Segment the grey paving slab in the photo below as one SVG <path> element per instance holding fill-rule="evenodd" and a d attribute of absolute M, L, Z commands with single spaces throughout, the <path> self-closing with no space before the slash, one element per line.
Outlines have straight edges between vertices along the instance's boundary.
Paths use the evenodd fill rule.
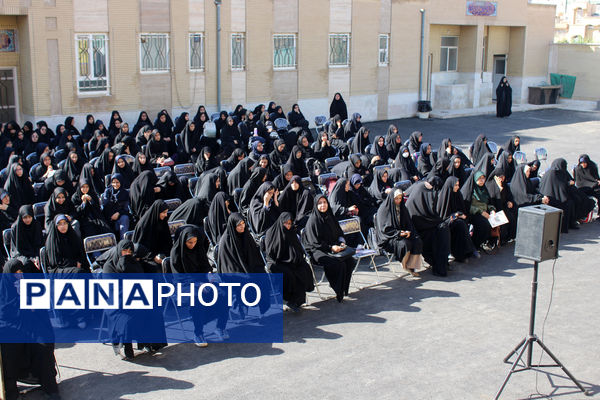
<path fill-rule="evenodd" d="M 108 346 L 96 344 L 58 346 L 56 353 L 62 377 L 60 387 L 64 399 L 409 399 L 492 399 L 509 368 L 501 360 L 527 332 L 532 269 L 529 261 L 514 259 L 512 246 L 507 246 L 494 255 L 484 255 L 482 259 L 468 264 L 458 264 L 448 278 L 439 279 L 424 271 L 421 279 L 399 278 L 388 272 L 382 272 L 382 284 L 354 292 L 345 303 L 322 301 L 311 295 L 313 303 L 299 315 L 284 315 L 284 344 L 217 344 L 201 349 L 188 344 L 170 346 L 159 356 L 142 355 L 133 362 L 120 361 Z M 593 391 L 593 398 L 600 397 L 600 271 L 600 222 L 593 222 L 561 237 L 561 255 L 553 270 L 553 262 L 541 263 L 537 324 L 539 333 L 550 348 L 582 383 Z M 415 129 L 423 130 L 427 140 L 437 144 L 445 135 L 466 146 L 482 131 L 501 144 L 514 132 L 519 132 L 528 156 L 539 142 L 548 148 L 550 157 L 564 156 L 572 164 L 579 153 L 586 152 L 594 159 L 600 159 L 600 114 L 555 110 L 518 113 L 503 121 L 488 116 L 437 121 L 396 120 L 404 139 Z M 502 399 L 547 398 L 577 400 L 584 398 L 558 368 L 540 373 L 524 372 L 512 377 Z M 356 276 L 360 285 L 374 284 L 374 274 L 363 266 Z M 370 123 L 373 133 L 384 133 L 389 122 Z M 550 300 L 553 281 L 552 302 L 547 320 L 543 323 Z M 26 399 L 39 399 L 40 394 L 33 392 Z"/>

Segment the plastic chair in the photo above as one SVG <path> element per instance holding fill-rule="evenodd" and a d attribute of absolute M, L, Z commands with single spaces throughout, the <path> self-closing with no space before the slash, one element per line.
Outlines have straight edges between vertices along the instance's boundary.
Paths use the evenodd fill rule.
<path fill-rule="evenodd" d="M 117 241 L 115 236 L 112 232 L 103 234 L 92 236 L 85 238 L 83 242 L 86 257 L 90 265 L 92 265 L 93 261 L 90 257 L 90 254 L 98 252 L 102 253 L 117 245 Z"/>
<path fill-rule="evenodd" d="M 331 157 L 325 159 L 325 166 L 330 170 L 338 164 L 342 162 L 342 160 L 338 157 Z"/>
<path fill-rule="evenodd" d="M 497 143 L 496 143 L 492 141 L 488 141 L 487 144 L 487 145 L 493 154 L 496 155 L 498 151 L 498 147 Z"/>
<path fill-rule="evenodd" d="M 29 165 L 31 165 L 35 164 L 39 162 L 39 157 L 38 157 L 36 152 L 32 152 L 26 156 L 26 159 Z"/>
<path fill-rule="evenodd" d="M 527 158 L 525 153 L 521 151 L 517 151 L 513 154 L 513 158 L 516 162 L 519 165 L 527 163 Z"/>
<path fill-rule="evenodd" d="M 214 122 L 215 121 L 220 118 L 220 113 L 212 113 L 210 116 L 210 121 Z"/>
<path fill-rule="evenodd" d="M 322 193 L 324 194 L 328 193 L 328 187 L 338 179 L 338 176 L 334 173 L 330 173 L 326 174 L 323 174 L 319 175 L 318 180 L 318 185 Z"/>
<path fill-rule="evenodd" d="M 177 221 L 172 221 L 168 223 L 171 236 L 175 236 L 174 235 L 177 230 L 177 229 L 186 224 L 185 220 L 175 220 Z"/>
<path fill-rule="evenodd" d="M 536 159 L 542 161 L 546 161 L 548 156 L 548 153 L 546 148 L 542 147 L 535 149 L 535 153 Z"/>
<path fill-rule="evenodd" d="M 168 213 L 169 215 L 182 204 L 182 201 L 180 199 L 176 198 L 175 199 L 171 199 L 165 200 L 165 204 L 167 205 L 168 209 Z"/>
<path fill-rule="evenodd" d="M 57 150 L 54 154 L 54 156 L 57 161 L 61 161 L 65 159 L 66 159 L 67 155 L 66 151 L 63 149 L 59 149 L 61 150 Z"/>
<path fill-rule="evenodd" d="M 370 154 L 373 146 L 372 144 L 369 144 L 365 147 L 364 154 Z"/>
<path fill-rule="evenodd" d="M 273 123 L 276 131 L 284 130 L 288 130 L 289 126 L 289 122 L 284 118 L 277 118 Z"/>

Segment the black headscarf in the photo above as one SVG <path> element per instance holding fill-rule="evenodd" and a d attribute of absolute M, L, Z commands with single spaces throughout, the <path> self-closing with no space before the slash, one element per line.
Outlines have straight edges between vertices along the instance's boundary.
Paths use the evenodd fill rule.
<path fill-rule="evenodd" d="M 407 209 L 403 200 L 397 207 L 394 200 L 395 196 L 393 191 L 383 202 L 379 207 L 377 213 L 377 223 L 376 232 L 378 243 L 381 245 L 391 240 L 398 240 L 400 231 L 410 231 L 412 235 L 416 235 Z"/>
<path fill-rule="evenodd" d="M 433 186 L 433 189 L 428 189 L 423 181 L 412 186 L 410 192 L 406 206 L 408 210 L 415 228 L 420 231 L 425 231 L 437 228 L 443 220 L 437 212 L 436 201 L 436 194 L 435 189 L 441 182 L 438 177 L 431 177 L 426 180 Z"/>
<path fill-rule="evenodd" d="M 288 229 L 282 224 L 289 220 L 294 221 L 292 214 L 288 212 L 283 212 L 272 227 L 267 230 L 265 240 L 266 253 L 267 261 L 271 264 L 281 263 L 286 264 L 297 264 L 303 261 L 304 253 L 296 232 L 295 228 Z"/>
<path fill-rule="evenodd" d="M 181 204 L 178 208 L 173 211 L 169 217 L 169 221 L 184 220 L 188 224 L 202 226 L 204 217 L 206 217 L 208 210 L 204 202 L 200 199 L 196 197 L 192 197 Z"/>
<path fill-rule="evenodd" d="M 43 238 L 42 227 L 40 223 L 35 219 L 32 205 L 24 205 L 19 209 L 17 219 L 11 227 L 11 237 L 10 256 L 15 257 L 22 256 L 30 258 L 38 257 L 40 248 L 44 245 Z M 31 223 L 27 226 L 23 221 L 23 217 L 28 215 L 33 218 Z"/>
<path fill-rule="evenodd" d="M 517 138 L 521 139 L 518 135 L 514 135 L 502 146 L 502 150 L 512 152 L 510 153 L 514 155 L 515 152 L 520 151 L 520 144 L 515 146 L 514 142 Z"/>
<path fill-rule="evenodd" d="M 189 113 L 184 111 L 180 114 L 178 118 L 176 118 L 176 123 L 173 129 L 173 134 L 177 134 L 181 133 L 189 122 L 185 117 L 190 114 Z"/>
<path fill-rule="evenodd" d="M 439 160 L 440 159 L 445 158 L 450 159 L 453 155 L 452 151 L 455 147 L 451 146 L 451 152 L 449 153 L 447 152 L 448 146 L 448 145 L 451 141 L 451 139 L 449 138 L 444 138 L 442 141 L 437 154 Z"/>
<path fill-rule="evenodd" d="M 250 157 L 246 157 L 238 163 L 234 169 L 231 172 L 227 178 L 228 188 L 231 195 L 236 188 L 242 188 L 245 183 L 249 178 L 251 174 L 250 168 L 256 163 Z"/>
<path fill-rule="evenodd" d="M 567 170 L 567 164 L 566 160 L 562 158 L 558 158 L 552 162 L 550 169 L 545 173 L 541 180 L 539 190 L 541 194 L 549 197 L 561 203 L 567 202 L 568 198 L 569 182 L 571 178 Z"/>
<path fill-rule="evenodd" d="M 182 150 L 187 154 L 190 155 L 198 152 L 200 138 L 198 132 L 197 125 L 193 121 L 189 121 L 184 126 L 181 133 L 183 148 Z M 192 130 L 192 125 L 194 126 Z M 178 133 L 177 131 L 173 133 Z"/>
<path fill-rule="evenodd" d="M 433 168 L 435 161 L 431 150 L 429 154 L 426 154 L 427 149 L 430 145 L 430 143 L 422 143 L 420 147 L 420 154 L 418 160 L 418 170 L 424 175 L 428 174 Z"/>
<path fill-rule="evenodd" d="M 162 109 L 157 115 L 157 117 L 154 123 L 154 129 L 157 129 L 161 133 L 161 137 L 172 137 L 172 129 L 174 125 L 170 116 L 166 109 Z M 164 123 L 160 121 L 162 115 L 166 115 L 166 119 Z"/>
<path fill-rule="evenodd" d="M 94 191 L 99 194 L 104 191 L 105 187 L 104 177 L 97 173 L 94 166 L 89 163 L 83 164 L 83 167 L 80 176 L 80 181 L 84 179 L 92 182 Z"/>
<path fill-rule="evenodd" d="M 133 167 L 133 171 L 137 177 L 138 176 L 143 172 L 145 171 L 149 171 L 153 169 L 151 163 L 151 162 L 147 157 L 145 164 L 141 164 L 140 160 L 139 159 L 140 155 L 144 155 L 145 157 L 145 154 L 141 153 L 137 153 L 135 157 L 135 159 Z"/>
<path fill-rule="evenodd" d="M 514 201 L 517 207 L 533 204 L 541 200 L 542 196 L 536 190 L 532 182 L 525 174 L 525 167 L 530 167 L 525 165 L 521 165 L 516 170 L 510 185 L 510 189 Z"/>
<path fill-rule="evenodd" d="M 202 230 L 199 226 L 187 225 L 178 229 L 175 235 L 175 241 L 170 251 L 171 265 L 171 273 L 209 273 L 213 270 L 210 265 L 206 254 L 208 249 L 207 239 Z M 186 241 L 197 237 L 197 242 L 193 249 L 187 248 Z"/>
<path fill-rule="evenodd" d="M 77 267 L 77 262 L 80 262 L 82 270 L 89 270 L 89 265 L 86 258 L 82 242 L 79 236 L 73 229 L 69 223 L 67 224 L 68 228 L 67 232 L 63 234 L 58 231 L 57 225 L 62 220 L 67 220 L 63 214 L 57 214 L 54 219 L 50 221 L 50 225 L 48 228 L 48 235 L 45 246 L 48 263 L 48 270 L 59 270 L 63 268 L 70 268 Z"/>
<path fill-rule="evenodd" d="M 503 170 L 506 178 L 506 182 L 511 182 L 513 176 L 515 172 L 515 163 L 514 158 L 509 163 L 508 157 L 514 154 L 506 149 L 498 158 L 497 162 L 496 169 L 500 169 Z"/>
<path fill-rule="evenodd" d="M 449 176 L 459 178 L 461 188 L 468 177 L 465 170 L 462 159 L 459 155 L 454 155 L 449 159 L 449 164 L 447 169 Z M 457 159 L 461 160 L 461 165 L 456 169 L 453 162 Z"/>
<path fill-rule="evenodd" d="M 270 227 L 273 225 L 280 214 L 279 208 L 275 204 L 274 200 L 275 193 L 273 196 L 268 209 L 264 207 L 264 196 L 266 192 L 274 188 L 273 184 L 267 180 L 266 182 L 262 183 L 252 198 L 250 203 L 249 218 L 249 223 L 252 224 L 253 232 L 260 236 Z"/>
<path fill-rule="evenodd" d="M 346 104 L 341 94 L 338 92 L 335 94 L 330 106 L 330 118 L 332 118 L 336 115 L 339 115 L 342 121 L 348 119 L 348 113 Z M 340 99 L 338 100 L 335 99 L 336 95 L 339 95 Z"/>
<path fill-rule="evenodd" d="M 578 159 L 579 161 L 577 166 L 575 169 L 575 181 L 578 188 L 582 187 L 586 187 L 593 188 L 598 186 L 598 180 L 600 180 L 597 164 L 591 160 L 587 154 L 581 154 Z M 583 162 L 588 163 L 587 168 L 583 168 L 582 164 Z"/>
<path fill-rule="evenodd" d="M 303 156 L 300 159 L 296 158 L 296 154 L 301 151 L 303 155 L 301 146 L 295 145 L 292 150 L 287 162 L 287 165 L 289 165 L 293 173 L 301 177 L 305 177 L 309 176 L 308 170 L 305 163 Z"/>
<path fill-rule="evenodd" d="M 240 160 L 238 158 L 241 156 L 245 156 L 245 155 L 244 151 L 240 148 L 235 148 L 231 154 L 224 162 L 227 171 L 230 171 L 236 167 Z"/>
<path fill-rule="evenodd" d="M 195 197 L 201 200 L 207 210 L 209 206 L 219 189 L 216 186 L 216 182 L 218 178 L 217 174 L 211 172 L 204 176 L 197 186 L 195 193 Z"/>
<path fill-rule="evenodd" d="M 457 177 L 451 176 L 445 182 L 438 195 L 436 209 L 438 214 L 442 219 L 446 219 L 456 212 L 461 212 L 466 215 L 465 204 L 464 200 L 460 191 L 454 192 L 454 186 L 459 180 Z"/>
<path fill-rule="evenodd" d="M 127 161 L 123 155 L 120 155 L 116 157 L 113 169 L 112 174 L 119 173 L 122 177 L 122 185 L 124 189 L 129 189 L 136 175 L 133 170 L 131 166 Z M 118 166 L 118 162 L 122 158 L 126 165 L 122 168 Z"/>
<path fill-rule="evenodd" d="M 296 225 L 303 226 L 305 221 L 310 214 L 313 208 L 313 198 L 310 193 L 310 191 L 303 186 L 300 176 L 293 176 L 279 196 L 279 207 L 282 212 L 289 212 L 293 217 L 293 221 Z M 298 190 L 294 191 L 292 187 L 292 182 L 297 182 L 299 186 Z"/>
<path fill-rule="evenodd" d="M 16 173 L 16 169 L 20 164 L 13 164 L 9 171 L 8 177 L 4 185 L 4 189 L 11 195 L 11 204 L 15 207 L 19 207 L 28 204 L 33 204 L 35 200 L 35 194 L 31 183 L 23 166 L 23 173 L 21 177 L 18 177 Z"/>
<path fill-rule="evenodd" d="M 240 207 L 244 208 L 249 206 L 251 201 L 258 189 L 263 183 L 263 181 L 267 175 L 267 169 L 260 167 L 254 168 L 250 177 L 245 183 L 243 187 L 239 202 Z"/>
<path fill-rule="evenodd" d="M 130 189 L 130 203 L 132 214 L 137 218 L 141 218 L 145 211 L 151 206 L 155 199 L 155 194 L 154 189 L 158 180 L 154 172 L 155 171 L 144 171 L 133 180 Z"/>
<path fill-rule="evenodd" d="M 136 226 L 133 237 L 133 242 L 141 244 L 150 250 L 154 254 L 161 254 L 165 255 L 170 253 L 172 245 L 172 240 L 168 224 L 168 218 L 160 220 L 160 214 L 169 208 L 163 200 L 156 200 L 144 214 Z"/>
<path fill-rule="evenodd" d="M 323 195 L 317 195 L 314 201 L 314 207 L 308 221 L 302 237 L 302 241 L 307 251 L 312 252 L 319 250 L 326 253 L 330 251 L 330 247 L 339 243 L 339 239 L 343 237 L 343 233 L 338 223 L 333 214 L 328 202 L 327 212 L 321 213 L 318 209 L 318 203 L 321 198 L 328 199 Z"/>
<path fill-rule="evenodd" d="M 380 156 L 384 163 L 387 163 L 389 158 L 391 158 L 385 143 L 385 137 L 383 146 L 379 146 L 379 139 L 384 137 L 382 136 L 376 136 L 371 150 L 371 154 Z"/>
<path fill-rule="evenodd" d="M 358 131 L 355 136 L 355 138 L 352 144 L 353 146 L 353 152 L 355 153 L 359 153 L 363 154 L 366 147 L 366 146 L 370 144 L 370 140 L 368 136 L 365 139 L 364 134 L 368 132 L 368 129 L 363 126 L 358 130 Z"/>
<path fill-rule="evenodd" d="M 404 171 L 407 179 L 410 177 L 416 176 L 420 177 L 421 175 L 415 164 L 409 149 L 407 145 L 402 145 L 395 159 L 394 164 L 395 168 L 398 168 Z M 403 157 L 403 153 L 407 151 L 410 153 L 407 158 Z"/>
<path fill-rule="evenodd" d="M 218 259 L 218 273 L 265 273 L 264 267 L 259 250 L 255 242 L 250 235 L 247 225 L 243 233 L 238 233 L 235 228 L 240 222 L 244 220 L 240 213 L 232 213 L 229 217 L 227 221 L 226 229 L 219 242 Z"/>
<path fill-rule="evenodd" d="M 387 182 L 383 182 L 382 178 L 385 174 L 389 172 L 384 169 L 377 169 L 374 174 L 374 178 L 368 190 L 371 195 L 379 202 L 381 202 L 385 199 L 387 195 L 384 191 L 388 188 L 393 188 L 393 183 L 390 178 L 388 173 L 388 178 Z"/>
<path fill-rule="evenodd" d="M 106 148 L 102 153 L 96 162 L 96 170 L 102 177 L 111 173 L 114 166 L 114 152 L 110 148 Z M 110 160 L 110 156 L 111 152 L 113 156 L 113 160 Z"/>
<path fill-rule="evenodd" d="M 337 181 L 332 191 L 329 196 L 329 200 L 331 205 L 331 210 L 334 216 L 339 219 L 343 218 L 347 213 L 347 209 L 353 205 L 351 200 L 350 191 L 346 192 L 345 188 L 348 181 L 349 180 L 345 178 L 341 178 L 337 180 Z"/>
<path fill-rule="evenodd" d="M 420 151 L 423 135 L 423 133 L 419 131 L 415 131 L 413 132 L 412 132 L 407 142 L 409 142 L 407 144 L 409 151 L 411 155 Z"/>
<path fill-rule="evenodd" d="M 2 230 L 10 228 L 12 224 L 16 219 L 18 215 L 18 208 L 14 207 L 11 200 L 7 206 L 6 210 L 0 210 L 0 227 Z M 9 201 L 11 197 L 9 193 L 2 189 L 0 189 L 0 203 L 5 196 L 8 196 Z"/>
<path fill-rule="evenodd" d="M 444 181 L 448 178 L 449 174 L 448 169 L 450 161 L 448 158 L 439 158 L 435 163 L 428 175 L 432 176 L 436 176 L 440 177 L 441 180 Z"/>
<path fill-rule="evenodd" d="M 54 190 L 48 201 L 44 207 L 45 217 L 45 222 L 46 230 L 49 231 L 52 223 L 57 214 L 61 214 L 68 215 L 74 218 L 76 213 L 75 208 L 68 193 L 65 189 L 61 187 L 54 188 Z M 61 194 L 65 195 L 65 200 L 62 205 L 57 202 L 57 197 Z"/>
<path fill-rule="evenodd" d="M 108 250 L 106 255 L 107 259 L 103 266 L 103 273 L 143 273 L 144 270 L 140 263 L 136 260 L 135 254 L 136 251 L 134 243 L 130 240 L 121 240 L 115 248 Z M 123 250 L 130 250 L 134 253 L 123 257 L 121 254 Z M 99 262 L 97 258 L 95 262 Z"/>
<path fill-rule="evenodd" d="M 195 168 L 196 174 L 199 175 L 207 171 L 209 171 L 218 166 L 218 164 L 209 146 L 204 146 L 200 152 L 196 161 Z M 243 153 L 242 149 L 235 149 L 240 151 Z M 208 159 L 204 156 L 208 154 Z"/>
<path fill-rule="evenodd" d="M 223 192 L 219 192 L 214 197 L 208 212 L 208 224 L 206 233 L 210 238 L 213 243 L 218 244 L 221 237 L 224 232 L 229 214 L 226 203 L 228 200 L 231 204 L 231 196 L 228 194 Z"/>
<path fill-rule="evenodd" d="M 491 150 L 487 144 L 487 137 L 483 134 L 479 134 L 476 139 L 472 146 L 471 153 L 471 158 L 474 164 L 476 164 L 483 158 L 485 154 L 493 154 Z"/>
<path fill-rule="evenodd" d="M 166 200 L 178 198 L 181 199 L 187 199 L 190 191 L 186 188 L 184 191 L 183 185 L 173 170 L 169 170 L 161 176 L 156 185 L 162 189 L 157 193 L 155 197 Z"/>

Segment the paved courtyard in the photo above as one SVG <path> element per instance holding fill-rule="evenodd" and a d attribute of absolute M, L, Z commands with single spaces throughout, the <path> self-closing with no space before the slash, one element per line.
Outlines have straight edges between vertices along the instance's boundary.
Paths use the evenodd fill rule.
<path fill-rule="evenodd" d="M 311 304 L 299 315 L 284 315 L 284 344 L 215 344 L 203 349 L 187 344 L 169 346 L 160 356 L 141 355 L 132 362 L 122 361 L 114 356 L 111 347 L 99 344 L 59 345 L 56 354 L 61 374 L 60 388 L 64 399 L 408 399 L 492 399 L 510 367 L 501 360 L 527 332 L 532 271 L 530 262 L 513 258 L 513 246 L 507 246 L 494 255 L 485 255 L 476 262 L 455 265 L 448 278 L 439 279 L 424 271 L 421 278 L 396 277 L 386 269 L 381 275 L 381 284 L 375 285 L 374 273 L 363 266 L 356 274 L 357 284 L 370 287 L 352 293 L 348 300 L 339 305 L 335 300 L 321 301 L 313 294 L 310 298 Z M 600 222 L 593 222 L 561 237 L 560 256 L 553 271 L 553 261 L 541 263 L 536 331 L 550 348 L 582 383 L 600 399 L 600 269 L 599 262 Z M 488 116 L 426 121 L 412 119 L 395 121 L 404 139 L 414 130 L 421 130 L 437 150 L 442 137 L 451 137 L 454 143 L 466 149 L 479 132 L 501 145 L 515 132 L 521 136 L 522 148 L 531 160 L 535 146 L 543 145 L 548 149 L 549 161 L 562 155 L 572 166 L 580 153 L 588 153 L 593 160 L 600 160 L 600 114 L 557 110 L 543 110 L 515 114 L 506 120 Z M 552 398 L 559 399 L 585 399 L 558 368 L 539 372 L 523 372 L 512 377 L 502 399 Z M 367 124 L 374 134 L 384 134 L 390 121 Z M 542 331 L 544 318 L 550 301 L 553 278 L 554 288 L 550 312 Z M 33 391 L 25 399 L 39 399 L 41 393 Z"/>

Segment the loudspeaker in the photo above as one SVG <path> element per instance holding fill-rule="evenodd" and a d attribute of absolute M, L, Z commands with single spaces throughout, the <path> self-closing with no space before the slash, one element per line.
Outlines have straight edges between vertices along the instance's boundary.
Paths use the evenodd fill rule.
<path fill-rule="evenodd" d="M 562 210 L 546 205 L 537 205 L 520 208 L 518 212 L 518 219 L 515 250 L 513 255 L 539 262 L 559 257 L 558 256 L 558 249 L 562 218 Z"/>

